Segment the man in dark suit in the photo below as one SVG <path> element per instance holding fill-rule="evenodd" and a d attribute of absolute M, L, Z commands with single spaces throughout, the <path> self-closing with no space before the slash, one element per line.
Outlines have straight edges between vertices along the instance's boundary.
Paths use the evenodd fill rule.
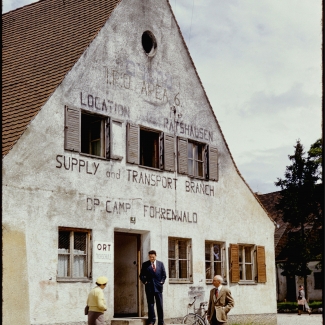
<path fill-rule="evenodd" d="M 227 315 L 230 310 L 234 307 L 234 299 L 232 298 L 230 290 L 226 287 L 222 285 L 223 279 L 220 275 L 216 275 L 213 279 L 213 284 L 215 288 L 211 289 L 210 294 L 209 302 L 208 306 L 207 317 L 211 325 L 225 325 L 227 321 Z"/>
<path fill-rule="evenodd" d="M 145 290 L 147 299 L 148 309 L 148 324 L 155 324 L 156 318 L 154 307 L 155 301 L 156 301 L 157 312 L 158 316 L 158 325 L 164 325 L 163 304 L 163 294 L 162 296 L 163 289 L 163 285 L 166 278 L 166 274 L 164 264 L 161 262 L 156 260 L 156 255 L 157 255 L 155 250 L 151 250 L 148 254 L 149 254 L 149 260 L 143 263 L 140 274 L 140 279 L 145 286 Z"/>

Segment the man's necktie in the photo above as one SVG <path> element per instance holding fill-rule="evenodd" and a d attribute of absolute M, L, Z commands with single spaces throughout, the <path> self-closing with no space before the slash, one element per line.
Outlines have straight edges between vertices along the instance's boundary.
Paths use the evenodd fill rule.
<path fill-rule="evenodd" d="M 215 293 L 215 297 L 218 298 L 218 289 L 216 289 Z"/>
<path fill-rule="evenodd" d="M 153 263 L 152 262 L 152 267 L 154 272 L 156 272 L 155 264 Z"/>

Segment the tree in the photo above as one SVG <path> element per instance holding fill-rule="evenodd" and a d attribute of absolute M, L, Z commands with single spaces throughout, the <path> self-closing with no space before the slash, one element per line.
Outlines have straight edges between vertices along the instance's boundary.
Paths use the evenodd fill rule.
<path fill-rule="evenodd" d="M 295 150 L 294 154 L 288 156 L 291 163 L 286 169 L 283 179 L 278 178 L 274 185 L 281 187 L 281 196 L 275 207 L 281 211 L 283 220 L 289 223 L 293 229 L 289 237 L 288 243 L 283 252 L 286 257 L 286 262 L 281 264 L 281 268 L 284 270 L 282 274 L 292 276 L 296 275 L 304 278 L 305 287 L 307 290 L 307 275 L 312 272 L 308 267 L 308 262 L 319 259 L 322 250 L 319 227 L 323 223 L 322 214 L 322 206 L 321 202 L 323 195 L 319 195 L 320 189 L 319 181 L 321 180 L 321 163 L 322 141 L 318 140 L 312 145 L 306 158 L 303 146 L 298 139 L 295 146 Z"/>

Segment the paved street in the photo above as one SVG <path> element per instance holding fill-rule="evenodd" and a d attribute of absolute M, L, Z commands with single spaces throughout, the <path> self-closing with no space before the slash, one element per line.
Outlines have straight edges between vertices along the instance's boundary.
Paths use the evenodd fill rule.
<path fill-rule="evenodd" d="M 299 316 L 299 315 L 291 313 L 290 314 L 280 313 L 278 314 L 277 315 L 277 325 L 323 325 L 323 315 L 321 314 L 313 314 L 309 316 L 308 314 L 303 314 Z"/>

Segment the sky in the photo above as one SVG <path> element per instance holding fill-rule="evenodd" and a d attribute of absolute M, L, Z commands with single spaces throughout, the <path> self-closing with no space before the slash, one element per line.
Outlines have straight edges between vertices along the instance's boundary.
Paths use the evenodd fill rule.
<path fill-rule="evenodd" d="M 284 178 L 285 167 L 291 164 L 288 155 L 294 154 L 294 146 L 299 139 L 307 152 L 315 141 L 322 137 L 322 4 L 320 0 L 169 0 L 201 80 L 237 167 L 243 177 L 253 191 L 263 194 L 281 190 L 273 184 L 280 178 Z M 10 11 L 36 1 L 30 0 L 3 0 L 2 13 Z"/>

